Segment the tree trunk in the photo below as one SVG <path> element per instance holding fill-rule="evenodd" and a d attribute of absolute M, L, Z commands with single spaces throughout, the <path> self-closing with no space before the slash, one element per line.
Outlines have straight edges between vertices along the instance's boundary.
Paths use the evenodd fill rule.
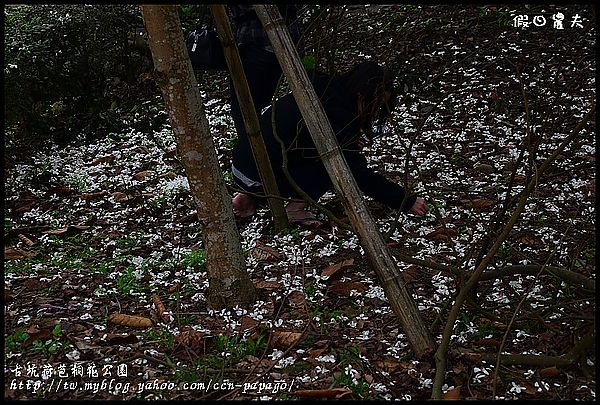
<path fill-rule="evenodd" d="M 289 226 L 286 212 L 281 198 L 273 171 L 261 133 L 260 127 L 254 104 L 236 45 L 234 39 L 224 5 L 210 5 L 220 40 L 223 46 L 224 54 L 230 72 L 244 122 L 245 127 L 263 186 L 274 221 L 275 229 L 281 231 Z"/>
<path fill-rule="evenodd" d="M 176 6 L 172 5 L 162 6 L 142 5 L 141 9 L 149 39 L 155 70 L 155 77 L 161 89 L 176 140 L 178 153 L 181 157 L 189 183 L 191 192 L 197 205 L 197 213 L 202 229 L 202 236 L 207 255 L 207 267 L 209 282 L 207 301 L 209 306 L 216 309 L 235 306 L 248 307 L 255 302 L 256 292 L 246 270 L 239 234 L 236 226 L 230 197 L 226 190 L 197 83 L 186 51 Z"/>
<path fill-rule="evenodd" d="M 276 5 L 255 5 L 254 7 L 265 29 L 288 81 L 306 124 L 337 193 L 341 198 L 346 212 L 358 236 L 383 287 L 391 306 L 405 331 L 413 349 L 418 357 L 433 352 L 433 342 L 413 300 L 405 285 L 387 246 L 378 230 L 346 162 L 327 117 L 295 49 Z"/>

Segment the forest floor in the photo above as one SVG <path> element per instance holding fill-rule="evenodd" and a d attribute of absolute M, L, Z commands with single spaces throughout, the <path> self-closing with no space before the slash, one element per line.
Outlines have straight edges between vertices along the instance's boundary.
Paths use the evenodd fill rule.
<path fill-rule="evenodd" d="M 436 365 L 433 357 L 417 359 L 355 234 L 324 219 L 317 229 L 295 227 L 276 234 L 269 213 L 264 209 L 239 227 L 249 272 L 260 298 L 250 309 L 212 310 L 206 307 L 206 256 L 187 180 L 174 152 L 175 140 L 168 124 L 158 131 L 108 134 L 105 139 L 52 148 L 5 168 L 5 370 L 5 399 L 389 399 L 422 400 L 431 398 Z M 387 6 L 347 11 L 342 19 L 322 21 L 323 34 L 311 37 L 338 42 L 332 65 L 337 70 L 363 57 L 387 63 L 397 71 L 402 96 L 387 132 L 365 151 L 372 167 L 423 196 L 431 209 L 424 218 L 395 212 L 368 199 L 368 204 L 390 247 L 434 265 L 417 265 L 398 260 L 398 267 L 434 340 L 439 342 L 458 290 L 490 247 L 513 211 L 532 175 L 588 114 L 595 99 L 595 18 L 591 6 L 484 7 L 483 6 Z M 522 212 L 457 319 L 450 342 L 443 392 L 446 399 L 595 400 L 595 347 L 584 343 L 595 334 L 595 115 L 540 176 Z M 229 155 L 235 139 L 223 73 L 198 75 L 225 180 L 231 186 Z M 547 25 L 515 29 L 512 18 L 519 14 L 546 17 Z M 150 318 L 152 325 L 119 325 L 114 313 Z M 526 355 L 514 364 L 497 364 L 496 354 Z M 340 202 L 330 193 L 321 202 L 341 215 Z M 553 28 L 552 14 L 564 13 L 564 30 Z"/>

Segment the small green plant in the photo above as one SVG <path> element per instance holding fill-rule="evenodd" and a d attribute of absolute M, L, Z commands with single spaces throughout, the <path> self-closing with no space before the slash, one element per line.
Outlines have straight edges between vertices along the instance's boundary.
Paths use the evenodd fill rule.
<path fill-rule="evenodd" d="M 60 324 L 56 324 L 52 331 L 52 338 L 45 341 L 37 340 L 33 342 L 30 350 L 34 353 L 41 354 L 45 356 L 50 356 L 56 354 L 62 348 L 63 344 L 61 341 L 62 333 L 62 329 Z"/>
<path fill-rule="evenodd" d="M 85 175 L 78 175 L 74 174 L 66 177 L 65 182 L 69 187 L 78 192 L 84 192 L 88 190 L 90 186 L 90 178 Z"/>
<path fill-rule="evenodd" d="M 226 149 L 231 150 L 236 146 L 238 141 L 238 137 L 234 135 L 235 136 L 233 136 L 229 138 L 224 142 L 224 147 L 225 145 Z"/>
<path fill-rule="evenodd" d="M 117 288 L 122 294 L 127 295 L 131 294 L 131 292 L 138 292 L 142 290 L 137 277 L 135 273 L 136 269 L 132 264 L 124 270 L 122 274 L 118 276 L 116 280 L 117 284 Z"/>
<path fill-rule="evenodd" d="M 581 268 L 585 267 L 588 263 L 595 263 L 595 249 L 593 248 L 585 251 L 578 257 L 573 261 L 573 265 L 577 268 Z"/>
<path fill-rule="evenodd" d="M 513 251 L 511 246 L 503 245 L 499 247 L 497 253 L 499 257 L 504 259 L 508 258 L 512 255 Z"/>
<path fill-rule="evenodd" d="M 144 235 L 143 233 L 132 233 L 122 238 L 117 241 L 117 245 L 120 246 L 128 248 L 132 248 L 137 247 Z"/>
<path fill-rule="evenodd" d="M 147 330 L 146 334 L 151 341 L 156 341 L 159 347 L 164 348 L 173 348 L 175 344 L 174 337 L 168 330 L 163 328 L 159 330 L 153 329 Z M 164 356 L 169 358 L 166 355 Z"/>
<path fill-rule="evenodd" d="M 361 358 L 361 354 L 359 348 L 355 346 L 346 346 L 343 350 L 339 357 L 340 361 L 340 364 L 351 364 L 358 365 L 360 369 L 363 369 L 365 365 L 363 360 Z"/>
<path fill-rule="evenodd" d="M 175 380 L 178 381 L 196 382 L 199 381 L 202 375 L 201 368 L 202 370 L 202 364 L 201 360 L 196 360 L 195 364 L 190 365 L 186 364 L 182 364 L 177 367 L 174 371 L 173 375 Z"/>
<path fill-rule="evenodd" d="M 451 156 L 450 161 L 452 163 L 456 163 L 462 160 L 462 156 L 460 154 L 456 154 L 456 153 Z"/>
<path fill-rule="evenodd" d="M 339 376 L 335 379 L 336 385 L 347 388 L 351 390 L 357 398 L 362 399 L 368 399 L 368 390 L 369 384 L 365 381 L 357 377 L 353 368 L 351 364 L 348 364 Z"/>
<path fill-rule="evenodd" d="M 302 60 L 303 65 L 307 72 L 313 71 L 316 67 L 316 59 L 314 56 L 310 55 L 306 55 Z"/>
<path fill-rule="evenodd" d="M 102 275 L 108 275 L 109 271 L 112 267 L 109 263 L 103 262 L 96 266 L 92 266 L 90 269 L 90 274 L 95 275 L 95 274 Z"/>
<path fill-rule="evenodd" d="M 305 287 L 306 296 L 309 298 L 314 297 L 317 290 L 313 282 L 312 284 L 306 284 Z"/>
<path fill-rule="evenodd" d="M 229 183 L 233 183 L 234 180 L 232 171 L 231 170 L 227 170 L 223 172 L 223 177 L 225 181 L 225 182 Z"/>
<path fill-rule="evenodd" d="M 429 203 L 434 207 L 439 210 L 440 209 L 445 209 L 445 202 L 441 201 L 434 201 Z"/>
<path fill-rule="evenodd" d="M 512 27 L 513 22 L 511 14 L 507 11 L 503 10 L 499 10 L 497 11 L 498 15 L 498 26 L 502 28 L 508 28 Z"/>
<path fill-rule="evenodd" d="M 496 336 L 503 335 L 503 332 L 499 330 L 490 324 L 486 323 L 482 323 L 478 324 L 478 331 L 476 335 L 478 338 L 482 339 L 487 337 L 491 335 Z"/>
<path fill-rule="evenodd" d="M 248 338 L 242 341 L 238 335 L 234 335 L 229 338 L 222 336 L 221 337 L 225 339 L 220 341 L 221 350 L 231 353 L 234 361 L 236 361 L 247 355 L 252 355 L 254 356 L 258 354 L 266 348 L 266 342 L 263 335 L 259 335 L 256 339 Z"/>
<path fill-rule="evenodd" d="M 162 194 L 154 196 L 148 200 L 148 204 L 154 209 L 160 209 L 166 206 L 168 201 L 168 196 L 165 194 Z"/>
<path fill-rule="evenodd" d="M 6 353 L 11 353 L 16 351 L 20 349 L 21 345 L 28 339 L 30 335 L 26 333 L 24 328 L 23 328 L 16 331 L 12 334 L 7 337 L 5 345 Z"/>
<path fill-rule="evenodd" d="M 295 227 L 293 228 L 285 228 L 282 230 L 282 234 L 286 236 L 289 235 L 293 236 L 294 237 L 299 237 L 300 235 L 300 231 L 301 231 L 300 227 Z"/>
<path fill-rule="evenodd" d="M 508 106 L 505 100 L 501 98 L 499 98 L 493 102 L 493 104 L 494 108 L 497 113 L 504 113 L 508 111 Z"/>
<path fill-rule="evenodd" d="M 10 231 L 14 226 L 14 222 L 9 219 L 5 218 L 4 223 L 4 229 L 5 235 L 10 232 Z"/>
<path fill-rule="evenodd" d="M 206 251 L 203 249 L 198 249 L 187 254 L 183 257 L 182 261 L 182 265 L 188 268 L 198 268 L 203 267 L 206 263 L 207 256 L 206 255 Z"/>
<path fill-rule="evenodd" d="M 330 317 L 335 320 L 337 321 L 341 320 L 344 316 L 344 315 L 343 311 L 339 310 L 335 310 L 331 312 Z"/>
<path fill-rule="evenodd" d="M 213 337 L 213 351 L 202 359 L 202 365 L 213 368 L 217 368 L 228 367 L 235 363 L 247 355 L 258 356 L 262 355 L 266 348 L 266 341 L 265 336 L 261 334 L 255 339 L 249 338 L 243 339 L 238 335 L 230 336 L 220 335 Z"/>

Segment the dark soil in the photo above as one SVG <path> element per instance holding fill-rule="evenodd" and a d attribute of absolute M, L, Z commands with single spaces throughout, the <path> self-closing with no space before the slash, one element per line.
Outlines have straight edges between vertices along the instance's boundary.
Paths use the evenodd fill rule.
<path fill-rule="evenodd" d="M 276 234 L 266 209 L 239 226 L 250 272 L 260 299 L 251 309 L 210 310 L 205 303 L 207 279 L 200 227 L 184 173 L 174 154 L 175 141 L 168 125 L 157 131 L 138 129 L 89 143 L 57 147 L 5 168 L 5 399 L 393 399 L 422 400 L 431 398 L 436 366 L 433 356 L 417 359 L 355 234 L 325 220 L 319 229 L 295 228 Z M 516 6 L 506 7 L 393 5 L 349 8 L 324 14 L 307 35 L 307 49 L 326 49 L 319 54 L 322 69 L 340 73 L 362 58 L 380 61 L 396 72 L 401 98 L 387 133 L 365 152 L 374 168 L 426 198 L 431 213 L 424 217 L 396 213 L 368 198 L 368 203 L 390 248 L 427 263 L 398 262 L 398 268 L 435 340 L 439 343 L 458 291 L 492 247 L 512 215 L 527 184 L 536 178 L 536 188 L 464 305 L 452 332 L 443 389 L 445 399 L 595 400 L 595 115 L 537 179 L 535 173 L 585 117 L 595 101 L 595 10 L 590 6 Z M 236 135 L 229 113 L 225 73 L 198 73 L 223 172 L 232 192 L 229 156 Z M 546 26 L 513 27 L 513 16 L 545 16 Z M 114 313 L 148 318 L 153 325 L 115 323 Z M 331 193 L 321 201 L 336 213 L 342 213 L 340 202 Z M 522 355 L 512 364 L 497 364 L 497 354 Z M 553 14 L 564 14 L 564 30 L 553 29 Z M 576 16 L 582 17 L 581 26 L 572 25 Z"/>

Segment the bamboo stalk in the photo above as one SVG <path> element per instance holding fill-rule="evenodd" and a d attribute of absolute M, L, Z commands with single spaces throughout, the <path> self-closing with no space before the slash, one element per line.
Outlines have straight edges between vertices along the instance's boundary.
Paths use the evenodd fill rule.
<path fill-rule="evenodd" d="M 276 230 L 280 231 L 290 226 L 282 199 L 274 197 L 280 195 L 274 174 L 262 136 L 258 118 L 237 47 L 234 40 L 229 21 L 224 4 L 212 4 L 210 8 L 215 20 L 215 24 L 223 49 L 225 58 L 230 72 L 244 122 L 245 127 L 256 163 L 259 174 L 267 196 L 267 200 L 273 217 Z"/>
<path fill-rule="evenodd" d="M 330 124 L 316 93 L 301 62 L 276 5 L 254 5 L 256 12 L 263 25 L 290 86 L 306 124 L 337 193 L 341 197 L 344 207 L 355 230 L 383 287 L 387 297 L 405 332 L 415 353 L 419 357 L 432 352 L 434 343 L 419 313 L 416 305 L 404 283 L 393 259 L 370 213 L 346 162 Z"/>

